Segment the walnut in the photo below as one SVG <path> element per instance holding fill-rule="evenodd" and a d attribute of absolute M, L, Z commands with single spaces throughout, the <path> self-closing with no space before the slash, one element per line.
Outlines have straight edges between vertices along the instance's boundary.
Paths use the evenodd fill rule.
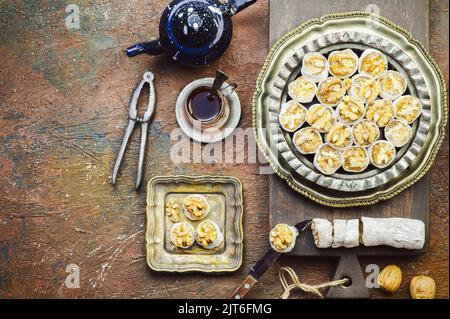
<path fill-rule="evenodd" d="M 297 78 L 294 82 L 290 83 L 288 88 L 289 94 L 293 99 L 300 103 L 310 103 L 313 99 L 317 89 L 317 87 L 315 83 L 306 79 L 304 76 Z"/>
<path fill-rule="evenodd" d="M 379 168 L 383 168 L 391 164 L 394 159 L 396 155 L 396 150 L 393 144 L 387 141 L 381 140 L 375 143 L 374 143 L 371 149 L 371 156 L 372 164 Z"/>
<path fill-rule="evenodd" d="M 390 72 L 385 75 L 385 76 L 381 78 L 381 84 L 383 89 L 388 91 L 389 92 L 397 93 L 401 92 L 404 88 L 404 83 L 403 79 L 400 75 L 399 73 Z"/>
<path fill-rule="evenodd" d="M 314 162 L 315 166 L 324 174 L 333 174 L 339 169 L 342 164 L 342 155 L 340 151 L 332 146 L 327 144 L 324 144 L 315 155 Z"/>
<path fill-rule="evenodd" d="M 388 66 L 387 62 L 381 53 L 377 51 L 373 50 L 366 50 L 367 54 L 362 57 L 361 62 L 361 70 L 365 73 L 375 77 L 379 77 L 381 75 L 386 71 Z"/>
<path fill-rule="evenodd" d="M 293 139 L 295 145 L 299 151 L 303 154 L 310 154 L 315 153 L 322 144 L 323 143 L 322 138 L 320 134 L 315 128 L 307 127 L 295 133 Z"/>
<path fill-rule="evenodd" d="M 350 146 L 352 143 L 351 128 L 346 125 L 341 123 L 337 123 L 332 126 L 332 127 L 326 137 L 327 142 L 332 145 L 338 148 L 344 148 Z"/>
<path fill-rule="evenodd" d="M 319 85 L 319 89 L 317 95 L 320 102 L 326 104 L 330 105 L 334 105 L 338 103 L 344 96 L 347 90 L 345 85 L 343 81 L 338 78 L 330 77 L 325 80 Z"/>
<path fill-rule="evenodd" d="M 373 122 L 366 120 L 358 123 L 353 126 L 353 133 L 354 139 L 356 144 L 360 146 L 367 147 L 374 143 L 378 139 L 380 135 L 380 131 L 377 125 Z"/>
<path fill-rule="evenodd" d="M 184 200 L 184 206 L 186 213 L 186 215 L 189 219 L 194 220 L 199 220 L 203 218 L 207 215 L 209 210 L 209 206 L 205 197 L 201 195 L 189 195 L 191 196 L 187 196 Z"/>
<path fill-rule="evenodd" d="M 411 138 L 413 133 L 411 127 L 405 122 L 401 120 L 394 119 L 389 122 L 386 126 L 385 131 L 385 135 L 386 139 L 392 143 L 396 147 L 402 147 L 408 143 Z"/>
<path fill-rule="evenodd" d="M 369 164 L 369 160 L 367 150 L 363 147 L 353 146 L 348 148 L 344 151 L 342 155 L 343 161 L 343 167 L 345 171 L 352 172 L 361 172 L 365 170 Z"/>
<path fill-rule="evenodd" d="M 388 71 L 380 77 L 380 81 L 381 89 L 380 96 L 387 99 L 394 100 L 400 96 L 404 93 L 407 87 L 407 81 L 405 77 L 400 73 L 396 71 Z"/>
<path fill-rule="evenodd" d="M 206 247 L 211 244 L 217 240 L 218 236 L 216 229 L 214 225 L 212 222 L 206 221 L 199 225 L 197 229 L 197 242 L 202 246 Z"/>
<path fill-rule="evenodd" d="M 327 61 L 325 59 L 321 54 L 316 54 L 312 53 L 308 58 L 305 56 L 304 62 L 306 70 L 310 73 L 314 75 L 317 75 L 321 73 L 325 70 Z"/>
<path fill-rule="evenodd" d="M 386 126 L 389 121 L 393 119 L 394 115 L 394 108 L 392 102 L 389 100 L 377 100 L 369 104 L 367 109 L 366 116 L 367 119 L 373 121 L 380 127 Z"/>
<path fill-rule="evenodd" d="M 353 51 L 348 49 L 343 51 L 338 51 L 331 53 L 329 57 L 329 61 L 330 73 L 338 77 L 342 78 L 351 76 L 355 72 L 357 68 L 358 58 Z"/>
<path fill-rule="evenodd" d="M 279 251 L 286 251 L 292 244 L 295 239 L 295 235 L 292 231 L 290 226 L 286 224 L 277 224 L 271 231 L 269 235 L 270 243 Z"/>
<path fill-rule="evenodd" d="M 188 223 L 184 222 L 180 223 L 177 223 L 172 226 L 171 233 L 171 241 L 174 246 L 181 248 L 189 248 L 193 244 L 195 239 L 194 234 L 194 230 L 192 226 Z"/>
<path fill-rule="evenodd" d="M 410 292 L 413 299 L 433 299 L 435 298 L 436 286 L 434 279 L 428 276 L 426 276 L 420 275 L 422 276 L 417 276 L 412 278 L 410 285 Z"/>
<path fill-rule="evenodd" d="M 333 125 L 335 121 L 333 110 L 329 107 L 319 104 L 317 104 L 311 107 L 310 107 L 307 113 L 306 118 L 307 122 L 314 128 L 321 132 L 328 132 Z"/>
<path fill-rule="evenodd" d="M 302 126 L 306 119 L 306 109 L 300 104 L 292 100 L 283 105 L 279 117 L 280 125 L 286 130 L 291 132 L 297 129 Z"/>
<path fill-rule="evenodd" d="M 378 96 L 380 92 L 380 85 L 378 80 L 369 76 L 357 75 L 353 79 L 352 85 L 350 89 L 351 95 L 355 95 L 361 97 L 365 101 L 370 102 L 374 101 Z"/>
<path fill-rule="evenodd" d="M 342 100 L 337 106 L 337 110 L 339 118 L 343 122 L 347 124 L 353 124 L 362 118 L 365 114 L 365 109 L 364 102 L 359 97 L 353 96 L 345 96 Z"/>
<path fill-rule="evenodd" d="M 378 277 L 378 283 L 380 287 L 381 288 L 388 293 L 392 294 L 396 292 L 399 288 L 401 284 L 402 280 L 402 274 L 401 270 L 398 266 L 394 265 L 387 265 L 381 272 Z"/>
<path fill-rule="evenodd" d="M 166 204 L 166 212 L 168 216 L 173 223 L 176 223 L 180 221 L 179 210 L 179 204 L 173 199 Z"/>
<path fill-rule="evenodd" d="M 412 124 L 420 115 L 422 111 L 422 106 L 420 101 L 418 98 L 411 96 L 403 96 L 395 101 L 395 111 L 397 118 L 401 119 L 405 121 L 409 124 Z"/>

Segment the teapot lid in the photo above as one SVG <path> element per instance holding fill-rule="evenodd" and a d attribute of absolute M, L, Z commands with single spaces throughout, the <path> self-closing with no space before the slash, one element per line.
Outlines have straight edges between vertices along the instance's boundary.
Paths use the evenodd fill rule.
<path fill-rule="evenodd" d="M 214 60 L 224 52 L 230 43 L 232 34 L 232 27 L 230 15 L 226 12 L 223 4 L 216 0 L 176 0 L 169 4 L 163 14 L 160 24 L 160 33 L 162 46 L 168 48 L 174 60 L 178 60 L 184 56 L 196 57 L 200 60 L 199 64 L 208 64 L 208 60 Z"/>

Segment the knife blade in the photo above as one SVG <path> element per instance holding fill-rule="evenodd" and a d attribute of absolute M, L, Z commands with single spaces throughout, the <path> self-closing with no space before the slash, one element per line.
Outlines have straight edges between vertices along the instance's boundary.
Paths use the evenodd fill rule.
<path fill-rule="evenodd" d="M 270 248 L 261 259 L 259 259 L 255 265 L 251 268 L 247 275 L 247 276 L 237 289 L 233 293 L 230 298 L 233 299 L 242 299 L 251 289 L 259 280 L 266 271 L 279 257 L 282 253 L 278 252 L 272 248 Z M 308 219 L 301 222 L 293 226 L 299 231 L 299 235 L 310 226 L 312 220 Z"/>

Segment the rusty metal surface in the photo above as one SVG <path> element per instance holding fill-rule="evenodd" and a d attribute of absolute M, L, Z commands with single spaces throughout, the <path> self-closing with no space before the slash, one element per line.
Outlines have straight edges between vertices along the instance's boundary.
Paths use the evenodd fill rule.
<path fill-rule="evenodd" d="M 208 69 L 188 70 L 169 63 L 166 59 L 145 56 L 128 60 L 121 51 L 128 45 L 156 34 L 160 14 L 168 0 L 140 1 L 72 1 L 80 6 L 80 30 L 69 31 L 64 24 L 66 2 L 58 1 L 2 1 L 0 7 L 0 298 L 59 297 L 211 298 L 228 296 L 244 277 L 249 268 L 268 246 L 268 207 L 267 178 L 259 173 L 259 164 L 190 163 L 178 164 L 170 162 L 170 132 L 177 127 L 174 110 L 177 94 L 192 79 L 213 75 L 216 69 L 221 69 L 237 82 L 243 111 L 240 128 L 249 128 L 251 124 L 250 102 L 257 75 L 268 51 L 268 2 L 263 0 L 234 18 L 235 31 L 231 46 L 223 58 Z M 150 129 L 144 180 L 158 174 L 215 174 L 234 175 L 242 180 L 244 187 L 244 263 L 240 270 L 230 275 L 206 275 L 202 274 L 170 275 L 152 272 L 145 263 L 145 191 L 134 192 L 133 188 L 139 143 L 135 138 L 127 151 L 117 187 L 111 186 L 110 177 L 126 124 L 128 99 L 138 80 L 147 69 L 155 72 L 158 97 L 156 115 Z M 405 281 L 396 297 L 408 297 L 408 281 L 416 274 L 429 274 L 438 282 L 437 297 L 448 297 L 448 139 L 431 171 L 432 180 L 430 229 L 431 240 L 428 252 L 420 257 L 391 259 L 363 258 L 362 265 L 396 263 L 404 270 Z M 282 289 L 278 279 L 279 264 L 293 267 L 305 282 L 316 283 L 330 280 L 338 261 L 334 259 L 313 259 L 283 258 L 262 279 L 248 295 L 255 298 L 279 297 Z M 444 71 L 448 70 L 448 1 L 432 0 L 431 5 L 430 29 L 431 51 Z M 80 267 L 80 289 L 70 289 L 65 286 L 66 266 L 72 263 Z M 377 291 L 372 294 L 378 298 L 385 296 Z M 292 297 L 306 297 L 302 293 Z"/>

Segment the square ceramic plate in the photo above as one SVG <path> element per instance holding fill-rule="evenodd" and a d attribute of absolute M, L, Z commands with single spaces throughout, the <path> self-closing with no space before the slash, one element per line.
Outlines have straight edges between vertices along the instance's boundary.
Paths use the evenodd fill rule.
<path fill-rule="evenodd" d="M 237 178 L 222 176 L 156 176 L 149 181 L 147 188 L 147 229 L 146 236 L 147 262 L 150 268 L 156 271 L 177 272 L 231 272 L 236 270 L 241 266 L 243 257 L 243 230 L 242 223 L 243 207 L 242 184 Z M 190 249 L 179 249 L 170 243 L 170 230 L 173 224 L 165 211 L 166 202 L 174 199 L 180 206 L 180 222 L 188 222 L 195 228 L 202 221 L 209 219 L 215 222 L 221 229 L 224 235 L 224 243 L 217 248 L 209 250 L 201 247 L 195 243 Z M 201 194 L 206 197 L 211 208 L 207 217 L 199 221 L 189 221 L 182 210 L 182 204 L 185 197 L 193 194 Z"/>

